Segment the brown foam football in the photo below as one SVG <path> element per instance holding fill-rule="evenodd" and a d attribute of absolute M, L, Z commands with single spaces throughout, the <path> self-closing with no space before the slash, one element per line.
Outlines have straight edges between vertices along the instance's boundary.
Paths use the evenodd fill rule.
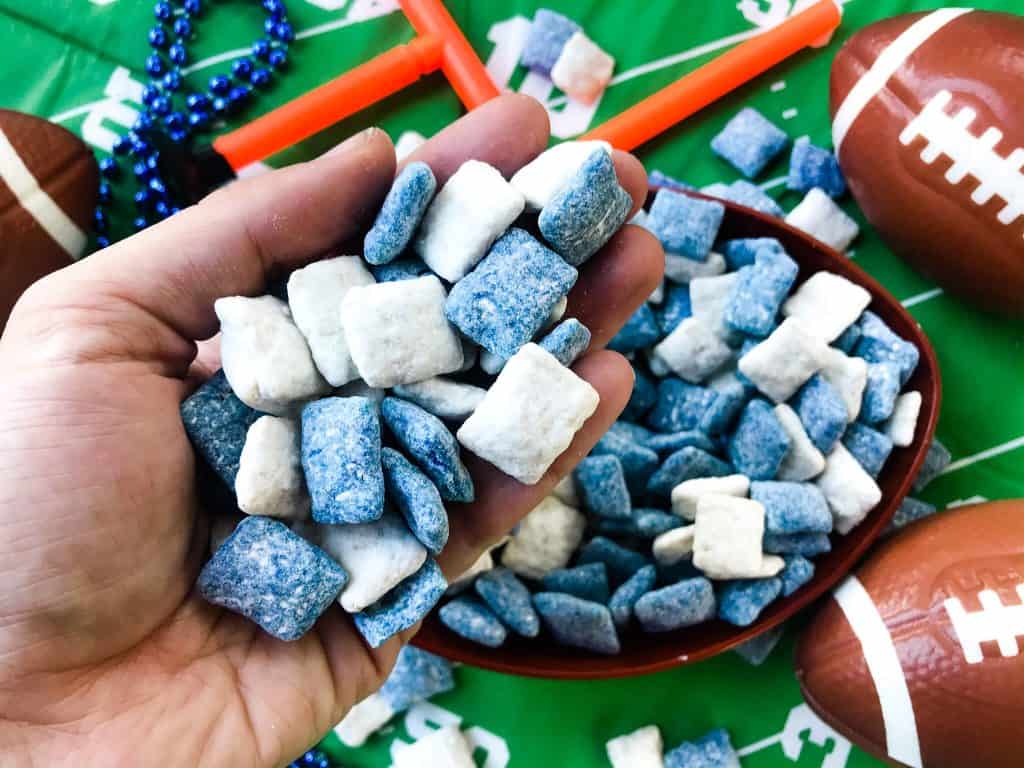
<path fill-rule="evenodd" d="M 0 330 L 4 325 L 12 307 L 22 293 L 31 283 L 79 258 L 84 250 L 96 202 L 98 185 L 98 168 L 92 153 L 80 139 L 61 127 L 37 117 L 0 108 Z"/>
<path fill-rule="evenodd" d="M 861 29 L 839 50 L 832 67 L 830 95 L 834 145 L 850 187 L 866 216 L 894 251 L 950 292 L 974 302 L 983 309 L 1024 317 L 1024 96 L 1020 87 L 1024 79 L 1024 18 L 1002 13 L 945 8 L 932 12 L 896 16 Z"/>
<path fill-rule="evenodd" d="M 807 702 L 828 724 L 875 756 L 898 764 L 934 768 L 1017 768 L 1024 763 L 1021 752 L 1024 719 L 1024 573 L 1024 500 L 987 503 L 945 513 L 913 525 L 873 552 L 866 564 L 838 587 L 800 639 L 796 656 L 797 676 Z"/>

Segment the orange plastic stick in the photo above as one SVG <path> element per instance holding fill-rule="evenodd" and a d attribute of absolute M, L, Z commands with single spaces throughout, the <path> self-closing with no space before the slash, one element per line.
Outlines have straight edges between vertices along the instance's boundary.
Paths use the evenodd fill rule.
<path fill-rule="evenodd" d="M 423 76 L 441 69 L 446 44 L 435 35 L 418 37 L 406 45 L 400 45 L 236 130 L 217 138 L 212 146 L 236 170 L 293 145 L 304 139 L 408 86 Z"/>
<path fill-rule="evenodd" d="M 582 139 L 602 139 L 621 150 L 630 151 L 658 135 L 837 28 L 841 20 L 841 10 L 833 0 L 823 0 L 772 29 L 746 41 L 587 133 Z"/>
<path fill-rule="evenodd" d="M 402 10 L 419 35 L 438 37 L 444 41 L 443 72 L 467 110 L 471 110 L 498 96 L 500 92 L 489 75 L 480 59 L 440 0 L 399 0 Z"/>

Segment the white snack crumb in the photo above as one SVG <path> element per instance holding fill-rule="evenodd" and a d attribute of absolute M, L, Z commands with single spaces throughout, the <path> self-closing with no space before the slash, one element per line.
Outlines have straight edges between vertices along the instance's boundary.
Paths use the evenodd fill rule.
<path fill-rule="evenodd" d="M 442 419 L 455 420 L 463 420 L 471 414 L 486 395 L 486 389 L 440 377 L 436 377 L 423 381 L 394 387 L 395 394 L 418 405 L 425 410 Z"/>
<path fill-rule="evenodd" d="M 572 179 L 583 164 L 596 150 L 602 149 L 606 152 L 611 153 L 611 145 L 604 141 L 566 141 L 548 149 L 518 171 L 510 180 L 511 185 L 523 195 L 528 210 L 539 211 Z"/>
<path fill-rule="evenodd" d="M 670 366 L 652 349 L 648 349 L 643 352 L 647 358 L 649 369 L 654 376 L 662 378 L 672 373 Z"/>
<path fill-rule="evenodd" d="M 664 768 L 663 754 L 664 750 L 663 742 L 659 727 L 651 725 L 612 739 L 606 743 L 606 752 L 612 768 Z"/>
<path fill-rule="evenodd" d="M 333 730 L 344 745 L 351 748 L 358 748 L 365 744 L 369 737 L 378 731 L 392 718 L 395 713 L 388 701 L 378 693 L 374 693 L 351 708 L 344 718 Z"/>
<path fill-rule="evenodd" d="M 665 276 L 668 280 L 678 283 L 689 283 L 698 278 L 719 276 L 726 272 L 727 264 L 723 255 L 714 251 L 710 251 L 705 261 L 699 261 L 677 254 L 666 252 L 665 257 Z"/>
<path fill-rule="evenodd" d="M 695 525 L 690 525 L 667 531 L 655 538 L 652 544 L 652 553 L 655 559 L 660 565 L 667 566 L 672 565 L 690 557 L 693 551 Z"/>
<path fill-rule="evenodd" d="M 317 370 L 305 339 L 293 321 L 287 305 L 275 297 L 265 296 L 254 298 L 234 296 L 218 299 L 213 306 L 221 324 L 221 356 L 224 373 L 236 396 L 255 410 L 281 416 L 293 414 L 308 400 L 327 393 L 330 389 Z"/>
<path fill-rule="evenodd" d="M 812 188 L 804 198 L 785 218 L 786 223 L 805 232 L 839 252 L 845 252 L 859 233 L 859 228 L 856 222 L 850 217 L 820 188 Z"/>
<path fill-rule="evenodd" d="M 551 328 L 559 322 L 564 316 L 568 307 L 568 300 L 567 296 L 563 296 L 553 308 L 545 322 L 544 329 L 546 330 Z"/>
<path fill-rule="evenodd" d="M 897 447 L 909 447 L 913 442 L 922 404 L 922 394 L 916 390 L 902 394 L 897 398 L 892 416 L 885 424 L 883 428 L 885 433 Z"/>
<path fill-rule="evenodd" d="M 577 31 L 565 44 L 551 71 L 550 76 L 552 83 L 572 98 L 585 104 L 592 104 L 601 96 L 611 80 L 614 69 L 615 60 L 592 41 L 581 31 Z"/>
<path fill-rule="evenodd" d="M 551 571 L 566 566 L 583 539 L 587 519 L 578 510 L 563 503 L 553 496 L 547 497 L 523 519 L 501 553 L 502 564 L 521 576 L 532 579 L 541 579 Z"/>
<path fill-rule="evenodd" d="M 828 348 L 824 341 L 808 332 L 798 320 L 791 318 L 784 321 L 767 339 L 756 346 L 740 359 L 738 364 L 739 370 L 753 382 L 757 388 L 777 403 L 785 402 L 797 392 L 805 382 L 820 369 L 826 357 Z"/>
<path fill-rule="evenodd" d="M 476 768 L 472 755 L 472 748 L 456 724 L 445 726 L 416 741 L 411 745 L 394 752 L 394 768 Z"/>
<path fill-rule="evenodd" d="M 507 363 L 475 411 L 457 432 L 458 441 L 469 450 L 521 482 L 530 485 L 537 483 L 559 455 L 567 449 L 576 433 L 597 408 L 600 398 L 594 388 L 538 345 L 531 343 L 522 347 Z"/>
<path fill-rule="evenodd" d="M 572 472 L 561 479 L 557 485 L 552 489 L 552 494 L 561 501 L 569 506 L 578 508 L 579 504 L 579 498 Z"/>
<path fill-rule="evenodd" d="M 798 415 L 788 404 L 783 403 L 776 406 L 774 410 L 777 419 L 789 438 L 790 446 L 780 466 L 776 479 L 780 481 L 803 482 L 818 476 L 825 469 L 826 461 L 824 455 L 814 446 L 806 432 Z"/>
<path fill-rule="evenodd" d="M 765 509 L 760 503 L 747 499 L 708 493 L 700 498 L 695 522 L 693 564 L 708 577 L 714 579 L 758 578 L 764 571 L 762 545 L 765 521 Z"/>
<path fill-rule="evenodd" d="M 841 397 L 847 410 L 847 421 L 851 423 L 856 420 L 860 412 L 868 375 L 868 363 L 862 358 L 848 356 L 840 350 L 827 346 L 820 373 Z"/>
<path fill-rule="evenodd" d="M 369 386 L 385 388 L 416 382 L 458 370 L 463 362 L 462 344 L 458 335 L 445 317 L 444 308 L 447 296 L 439 279 L 433 275 L 412 279 L 351 288 L 341 304 L 342 321 L 349 350 L 361 377 Z"/>
<path fill-rule="evenodd" d="M 733 355 L 731 348 L 709 327 L 701 320 L 695 317 L 685 318 L 667 337 L 654 347 L 654 353 L 682 378 L 690 383 L 699 384 L 730 360 Z"/>
<path fill-rule="evenodd" d="M 342 299 L 352 287 L 374 284 L 375 280 L 359 256 L 343 256 L 311 264 L 292 273 L 287 286 L 288 301 L 295 323 L 307 340 L 316 366 L 328 383 L 336 388 L 358 378 L 359 374 L 349 354 L 342 324 L 340 308 Z"/>
<path fill-rule="evenodd" d="M 880 488 L 875 481 L 840 442 L 827 457 L 825 470 L 815 482 L 826 498 L 833 515 L 835 530 L 841 534 L 846 534 L 856 527 L 879 502 L 882 496 Z"/>
<path fill-rule="evenodd" d="M 433 272 L 452 283 L 462 279 L 483 257 L 493 242 L 502 235 L 523 211 L 525 204 L 522 194 L 510 185 L 494 167 L 480 161 L 470 160 L 462 164 L 439 191 L 426 212 L 414 245 L 415 251 Z"/>
<path fill-rule="evenodd" d="M 489 375 L 497 375 L 505 366 L 507 359 L 495 354 L 484 348 L 480 348 L 480 365 L 482 370 Z"/>
<path fill-rule="evenodd" d="M 402 133 L 398 138 L 394 145 L 396 160 L 400 162 L 410 155 L 421 146 L 426 143 L 426 138 L 421 134 L 415 131 L 410 130 Z"/>
<path fill-rule="evenodd" d="M 665 293 L 665 281 L 661 280 L 649 296 L 647 300 L 650 304 L 659 305 L 663 302 Z"/>
<path fill-rule="evenodd" d="M 446 593 L 452 595 L 460 593 L 466 590 L 480 574 L 487 572 L 494 568 L 494 559 L 491 550 L 487 550 L 462 574 L 450 582 Z"/>
<path fill-rule="evenodd" d="M 294 420 L 272 416 L 262 416 L 249 427 L 241 454 L 235 486 L 238 507 L 247 514 L 269 516 L 286 520 L 301 520 L 309 516 L 310 502 L 301 463 L 299 426 Z"/>
<path fill-rule="evenodd" d="M 750 479 L 741 473 L 720 477 L 693 478 L 677 485 L 672 489 L 671 498 L 672 512 L 679 517 L 692 521 L 696 519 L 699 499 L 706 495 L 713 494 L 743 498 L 748 496 L 750 485 Z"/>
<path fill-rule="evenodd" d="M 871 297 L 867 290 L 843 277 L 826 271 L 822 271 L 814 274 L 805 281 L 795 293 L 783 304 L 782 311 L 785 316 L 798 318 L 810 332 L 831 343 L 859 318 L 870 303 Z"/>

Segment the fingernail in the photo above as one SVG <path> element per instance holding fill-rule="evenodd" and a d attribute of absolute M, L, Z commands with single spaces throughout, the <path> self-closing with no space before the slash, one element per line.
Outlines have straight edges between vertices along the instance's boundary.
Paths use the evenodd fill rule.
<path fill-rule="evenodd" d="M 327 152 L 325 156 L 330 156 L 353 150 L 365 143 L 381 129 L 375 126 L 371 126 L 353 135 L 336 146 Z"/>

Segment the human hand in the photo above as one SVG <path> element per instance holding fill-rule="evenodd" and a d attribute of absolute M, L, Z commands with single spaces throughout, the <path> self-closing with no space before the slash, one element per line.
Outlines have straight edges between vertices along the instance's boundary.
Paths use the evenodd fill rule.
<path fill-rule="evenodd" d="M 179 403 L 216 365 L 216 345 L 198 344 L 218 330 L 212 304 L 220 295 L 261 295 L 269 280 L 357 241 L 372 221 L 395 173 L 394 152 L 384 132 L 371 129 L 316 160 L 234 184 L 165 222 L 38 282 L 17 304 L 0 343 L 0 731 L 0 766 L 275 766 L 287 763 L 335 725 L 353 704 L 380 686 L 409 633 L 369 650 L 338 605 L 332 607 L 305 638 L 289 644 L 276 640 L 245 619 L 203 602 L 191 589 L 207 549 L 209 514 L 197 495 L 195 458 L 179 417 Z M 573 367 L 601 393 L 600 407 L 539 485 L 523 486 L 472 455 L 465 455 L 477 488 L 477 502 L 451 509 L 452 536 L 440 562 L 449 578 L 456 576 L 538 503 L 590 449 L 624 407 L 632 387 L 632 371 L 621 355 L 599 350 L 654 289 L 662 273 L 661 247 L 639 227 L 625 227 L 583 270 L 569 298 L 568 316 L 580 318 L 593 332 L 593 349 Z M 410 158 L 428 162 L 442 184 L 468 157 L 485 160 L 508 176 L 547 147 L 547 113 L 532 99 L 508 94 L 484 106 L 439 134 Z M 646 194 L 646 176 L 635 158 L 616 153 L 617 173 L 638 207 Z"/>

